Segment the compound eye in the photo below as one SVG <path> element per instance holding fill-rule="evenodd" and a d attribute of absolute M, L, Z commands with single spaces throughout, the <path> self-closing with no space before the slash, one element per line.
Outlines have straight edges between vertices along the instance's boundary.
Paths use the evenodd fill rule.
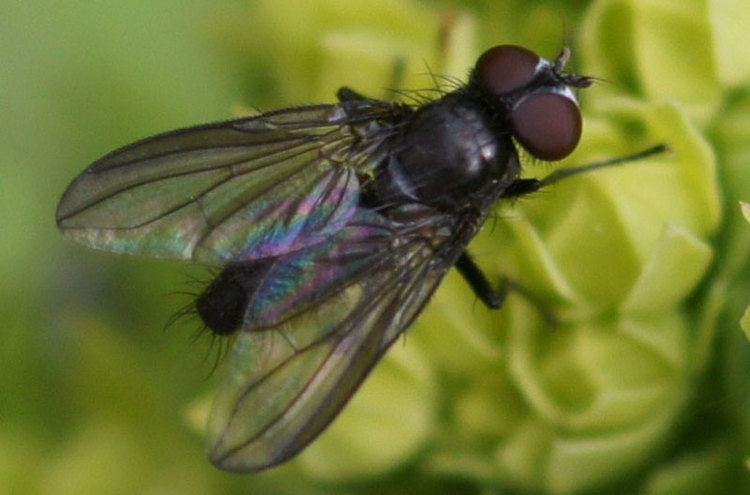
<path fill-rule="evenodd" d="M 541 92 L 531 94 L 520 100 L 511 112 L 511 120 L 515 137 L 528 152 L 535 157 L 547 161 L 559 160 L 569 155 L 576 147 L 581 136 L 582 122 L 580 111 L 576 102 L 571 96 L 552 92 Z"/>
<path fill-rule="evenodd" d="M 540 60 L 539 56 L 525 48 L 513 45 L 500 45 L 489 49 L 482 54 L 476 63 L 475 72 L 480 89 L 492 95 L 501 95 L 521 88 L 532 81 L 536 73 L 537 66 Z"/>

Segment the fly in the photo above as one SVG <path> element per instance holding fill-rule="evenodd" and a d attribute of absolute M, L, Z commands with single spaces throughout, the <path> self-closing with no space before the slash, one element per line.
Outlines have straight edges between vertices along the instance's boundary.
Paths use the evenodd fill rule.
<path fill-rule="evenodd" d="M 332 421 L 388 348 L 421 312 L 448 270 L 455 265 L 481 300 L 492 309 L 501 306 L 504 288 L 493 287 L 465 249 L 500 199 L 524 196 L 566 177 L 664 151 L 660 145 L 623 158 L 559 171 L 541 179 L 521 178 L 519 146 L 536 159 L 556 162 L 572 153 L 581 137 L 582 119 L 574 91 L 590 86 L 592 79 L 563 71 L 570 54 L 566 48 L 552 63 L 523 47 L 501 44 L 481 54 L 466 84 L 420 106 L 369 99 L 345 87 L 338 92 L 339 103 L 289 108 L 240 119 L 177 130 L 142 140 L 105 155 L 80 174 L 65 191 L 57 210 L 57 224 L 66 236 L 94 248 L 121 253 L 183 259 L 224 267 L 195 301 L 195 310 L 208 328 L 219 335 L 234 335 L 229 372 L 216 397 L 208 425 L 208 454 L 214 464 L 230 471 L 256 471 L 287 461 L 315 439 Z"/>

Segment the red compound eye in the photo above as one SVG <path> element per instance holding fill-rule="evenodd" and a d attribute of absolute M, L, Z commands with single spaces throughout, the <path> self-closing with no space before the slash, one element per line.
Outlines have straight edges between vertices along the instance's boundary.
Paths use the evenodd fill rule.
<path fill-rule="evenodd" d="M 480 89 L 494 95 L 499 95 L 519 89 L 532 81 L 536 73 L 536 69 L 540 59 L 538 55 L 523 47 L 512 45 L 500 45 L 489 49 L 482 54 L 475 65 L 475 76 Z"/>
<path fill-rule="evenodd" d="M 511 119 L 515 137 L 530 154 L 537 158 L 548 161 L 559 160 L 569 155 L 576 147 L 581 136 L 582 122 L 580 111 L 575 101 L 570 97 L 562 94 L 551 92 L 540 92 L 531 94 L 521 100 L 512 110 Z"/>

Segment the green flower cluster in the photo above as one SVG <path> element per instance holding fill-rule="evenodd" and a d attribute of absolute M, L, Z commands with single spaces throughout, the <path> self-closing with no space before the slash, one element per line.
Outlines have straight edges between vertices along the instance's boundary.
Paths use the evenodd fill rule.
<path fill-rule="evenodd" d="M 698 2 L 628 0 L 592 2 L 584 13 L 561 3 L 507 1 L 438 8 L 415 2 L 340 0 L 257 3 L 253 12 L 265 22 L 242 41 L 250 53 L 270 46 L 278 99 L 286 101 L 327 100 L 342 83 L 380 98 L 385 87 L 432 88 L 427 71 L 464 78 L 478 53 L 499 42 L 522 44 L 553 58 L 560 46 L 562 22 L 571 22 L 577 42 L 573 56 L 577 71 L 597 78 L 597 84 L 583 93 L 584 137 L 578 150 L 559 168 L 617 156 L 665 142 L 671 152 L 640 162 L 585 175 L 513 204 L 501 206 L 469 249 L 494 280 L 510 275 L 543 300 L 558 320 L 552 328 L 526 300 L 511 294 L 503 311 L 486 311 L 456 274 L 450 274 L 427 310 L 402 343 L 396 344 L 331 428 L 295 461 L 297 468 L 313 478 L 331 483 L 366 482 L 389 474 L 397 479 L 458 479 L 476 487 L 506 487 L 562 493 L 601 489 L 649 493 L 706 493 L 706 489 L 750 489 L 743 462 L 749 443 L 738 431 L 750 422 L 727 374 L 732 370 L 747 373 L 747 353 L 725 351 L 746 344 L 737 340 L 741 310 L 750 300 L 748 269 L 750 230 L 742 221 L 738 200 L 750 198 L 750 51 L 744 32 L 750 21 L 750 6 L 740 1 Z M 526 160 L 525 175 L 544 176 L 553 166 Z"/>

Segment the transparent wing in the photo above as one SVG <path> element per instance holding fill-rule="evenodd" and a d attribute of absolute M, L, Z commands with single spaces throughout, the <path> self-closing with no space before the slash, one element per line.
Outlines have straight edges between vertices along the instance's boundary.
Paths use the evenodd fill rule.
<path fill-rule="evenodd" d="M 292 311 L 287 303 L 270 307 L 276 326 L 260 331 L 242 331 L 234 343 L 227 378 L 216 398 L 209 423 L 208 452 L 213 462 L 222 468 L 235 471 L 254 471 L 280 463 L 297 453 L 322 432 L 335 417 L 386 350 L 419 313 L 450 265 L 437 255 L 450 240 L 451 219 L 437 215 L 393 227 L 389 235 L 383 235 L 381 222 L 365 214 L 340 232 L 333 244 L 338 245 L 337 254 L 329 256 L 327 264 L 319 255 L 312 270 L 317 274 L 322 270 L 329 279 L 327 296 L 313 305 L 303 304 L 304 312 Z M 364 242 L 363 227 L 370 232 L 366 258 L 370 268 L 363 269 L 350 254 L 360 252 Z M 296 291 L 287 291 L 297 297 L 309 302 L 311 298 Z"/>
<path fill-rule="evenodd" d="M 392 106 L 381 102 L 348 102 L 340 104 L 294 108 L 242 119 L 184 129 L 152 137 L 110 153 L 93 164 L 71 183 L 57 207 L 57 223 L 67 236 L 92 247 L 116 252 L 217 262 L 262 258 L 277 255 L 320 242 L 345 225 L 357 202 L 359 185 L 356 175 L 374 163 L 387 130 L 377 128 L 377 118 L 391 111 Z"/>

